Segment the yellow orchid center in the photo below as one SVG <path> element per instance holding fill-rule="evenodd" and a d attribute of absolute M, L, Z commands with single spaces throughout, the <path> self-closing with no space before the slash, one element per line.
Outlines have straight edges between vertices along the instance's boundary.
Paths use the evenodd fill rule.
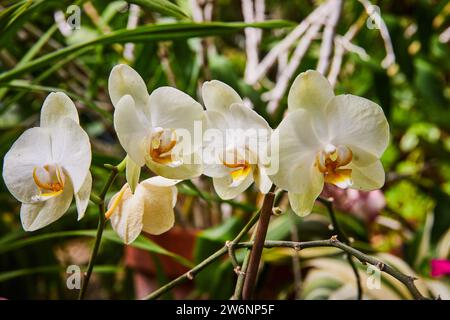
<path fill-rule="evenodd" d="M 171 152 L 177 143 L 177 137 L 175 131 L 172 129 L 167 129 L 157 128 L 152 135 L 150 141 L 149 153 L 153 161 L 162 164 L 169 164 L 173 162 L 172 156 Z"/>
<path fill-rule="evenodd" d="M 347 188 L 352 184 L 351 177 L 352 169 L 344 169 L 340 168 L 349 164 L 352 160 L 352 151 L 348 147 L 341 145 L 335 147 L 332 145 L 327 145 L 325 149 L 321 151 L 317 154 L 315 163 L 319 171 L 324 174 L 325 182 L 330 183 L 342 188 Z"/>
<path fill-rule="evenodd" d="M 251 166 L 248 161 L 244 158 L 240 157 L 240 153 L 236 150 L 232 150 L 231 153 L 229 150 L 227 153 L 226 159 L 222 161 L 225 166 L 229 168 L 234 169 L 230 173 L 232 181 L 231 187 L 236 186 L 247 177 L 251 170 Z"/>
<path fill-rule="evenodd" d="M 65 177 L 62 169 L 57 165 L 46 165 L 41 168 L 36 166 L 33 170 L 33 179 L 35 183 L 39 190 L 39 195 L 36 195 L 35 200 L 39 201 L 44 200 L 48 198 L 56 196 L 62 193 L 64 189 Z"/>

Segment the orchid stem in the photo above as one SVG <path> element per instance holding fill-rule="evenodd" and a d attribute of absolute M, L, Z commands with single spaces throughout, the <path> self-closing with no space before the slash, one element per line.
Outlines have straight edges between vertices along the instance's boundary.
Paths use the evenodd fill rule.
<path fill-rule="evenodd" d="M 274 186 L 272 188 L 265 196 L 255 235 L 254 245 L 251 250 L 249 262 L 248 267 L 246 271 L 242 296 L 243 300 L 248 300 L 252 298 L 253 293 L 257 276 L 259 264 L 260 262 L 265 239 L 272 212 L 273 205 L 275 197 L 273 190 Z"/>
<path fill-rule="evenodd" d="M 84 277 L 81 289 L 78 296 L 78 299 L 81 300 L 84 298 L 95 263 L 98 253 L 100 246 L 104 228 L 106 223 L 105 212 L 105 199 L 106 195 L 113 183 L 118 174 L 124 170 L 126 161 L 125 162 L 125 158 L 121 163 L 115 166 L 111 165 L 105 165 L 105 168 L 111 170 L 110 174 L 98 197 L 97 195 L 91 194 L 91 201 L 98 205 L 99 213 L 99 219 L 98 223 L 96 236 L 94 244 L 89 261 L 87 270 Z"/>
<path fill-rule="evenodd" d="M 351 242 L 345 233 L 340 227 L 335 214 L 333 207 L 333 201 L 319 197 L 318 201 L 325 205 L 329 214 L 333 227 L 338 237 L 347 245 L 351 245 Z M 347 254 L 347 259 L 350 266 L 354 274 L 357 287 L 357 299 L 360 300 L 363 298 L 363 291 L 360 276 L 357 268 L 350 254 Z"/>

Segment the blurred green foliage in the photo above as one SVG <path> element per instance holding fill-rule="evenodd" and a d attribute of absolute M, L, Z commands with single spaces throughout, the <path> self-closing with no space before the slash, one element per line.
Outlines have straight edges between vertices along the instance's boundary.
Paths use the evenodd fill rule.
<path fill-rule="evenodd" d="M 147 82 L 149 92 L 162 85 L 176 86 L 199 100 L 198 85 L 208 78 L 220 79 L 250 99 L 256 110 L 274 127 L 280 122 L 287 106 L 284 98 L 276 114 L 269 114 L 261 95 L 271 89 L 276 78 L 276 70 L 270 70 L 264 80 L 254 87 L 243 81 L 246 60 L 243 29 L 242 18 L 240 1 L 214 0 L 213 22 L 205 25 L 192 24 L 188 0 L 128 1 L 141 6 L 143 11 L 137 29 L 127 30 L 128 11 L 124 9 L 127 1 L 75 1 L 82 6 L 81 28 L 67 37 L 58 30 L 53 15 L 56 10 L 65 11 L 72 1 L 5 1 L 0 4 L 0 163 L 13 142 L 26 128 L 37 125 L 40 108 L 48 91 L 64 90 L 76 101 L 82 124 L 92 139 L 94 190 L 99 190 L 108 173 L 102 164 L 119 162 L 124 155 L 112 127 L 112 108 L 107 92 L 107 80 L 111 68 L 118 63 L 130 63 Z M 421 277 L 429 279 L 431 258 L 449 258 L 450 198 L 450 46 L 438 38 L 450 24 L 450 8 L 447 0 L 402 0 L 398 1 L 378 1 L 382 16 L 388 26 L 397 62 L 386 70 L 379 65 L 386 54 L 378 30 L 363 27 L 353 41 L 368 53 L 367 62 L 352 52 L 345 56 L 336 87 L 336 93 L 351 93 L 369 98 L 382 106 L 390 122 L 391 143 L 382 160 L 387 173 L 387 182 L 383 190 L 387 204 L 380 216 L 398 221 L 401 227 L 391 228 L 340 210 L 337 216 L 345 231 L 355 239 L 355 246 L 368 252 L 383 251 L 397 255 Z M 22 231 L 19 218 L 19 204 L 0 181 L 0 296 L 8 298 L 72 298 L 76 295 L 65 288 L 65 264 L 86 255 L 92 239 L 82 232 L 92 232 L 96 225 L 96 209 L 90 206 L 85 219 L 77 223 L 73 206 L 64 218 L 42 230 L 29 234 Z M 198 229 L 192 261 L 169 252 L 143 236 L 133 245 L 154 253 L 160 283 L 168 280 L 156 254 L 169 255 L 186 265 L 198 263 L 236 235 L 248 217 L 248 213 L 233 202 L 221 203 L 212 193 L 209 205 L 191 190 L 182 185 L 177 221 L 181 226 Z M 127 266 L 123 245 L 107 237 L 102 246 L 96 272 L 102 277 L 95 279 L 91 298 L 135 298 L 133 282 L 134 271 Z M 260 50 L 261 58 L 316 7 L 311 0 L 266 1 L 267 18 L 285 20 L 262 24 L 264 29 Z M 304 219 L 294 216 L 290 211 L 272 220 L 268 238 L 273 240 L 290 239 L 294 229 L 301 240 L 321 239 L 332 235 L 324 208 L 318 204 L 313 215 Z M 228 298 L 233 291 L 236 277 L 229 260 L 218 260 L 196 277 L 193 297 Z M 344 285 L 332 275 L 307 279 L 302 298 L 326 298 Z M 291 275 L 291 253 L 270 251 L 263 277 L 270 285 L 270 269 Z M 346 1 L 336 33 L 343 35 L 364 10 L 358 0 Z M 320 43 L 315 41 L 295 74 L 317 66 Z M 278 289 L 262 297 L 293 297 L 292 279 L 282 276 Z M 196 211 L 217 212 L 224 206 L 232 211 L 232 217 L 213 219 L 209 216 L 200 224 Z M 321 267 L 315 260 L 323 251 L 304 256 L 305 269 Z M 205 41 L 215 45 L 204 64 L 199 49 Z M 125 43 L 134 43 L 134 61 L 127 60 L 123 54 Z M 255 190 L 249 190 L 240 203 L 256 204 Z M 112 191 L 117 191 L 125 177 L 119 177 Z M 210 192 L 210 181 L 204 178 L 205 192 Z M 81 250 L 65 257 L 71 246 Z M 328 255 L 338 264 L 342 260 L 333 253 Z M 448 277 L 439 280 L 449 289 Z M 393 296 L 408 297 L 399 290 Z M 42 242 L 32 240 L 43 236 Z M 243 259 L 242 250 L 237 257 Z"/>

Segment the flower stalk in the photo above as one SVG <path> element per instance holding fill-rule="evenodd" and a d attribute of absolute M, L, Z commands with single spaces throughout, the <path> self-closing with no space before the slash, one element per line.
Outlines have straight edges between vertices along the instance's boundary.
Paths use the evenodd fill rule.
<path fill-rule="evenodd" d="M 109 177 L 100 193 L 99 197 L 91 194 L 91 200 L 98 205 L 99 213 L 99 219 L 98 223 L 96 236 L 95 240 L 89 261 L 87 270 L 84 278 L 82 283 L 82 287 L 79 293 L 78 299 L 83 300 L 88 286 L 91 275 L 93 270 L 100 246 L 104 228 L 106 221 L 105 214 L 106 210 L 105 205 L 105 198 L 108 191 L 109 190 L 118 174 L 124 170 L 126 162 L 125 158 L 121 163 L 116 166 L 110 165 L 105 165 L 105 167 L 111 170 Z"/>

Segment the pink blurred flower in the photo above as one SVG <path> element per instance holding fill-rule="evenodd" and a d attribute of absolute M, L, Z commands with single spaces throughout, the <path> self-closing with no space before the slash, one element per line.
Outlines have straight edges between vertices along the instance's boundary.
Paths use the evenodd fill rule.
<path fill-rule="evenodd" d="M 431 276 L 434 277 L 438 277 L 444 275 L 450 275 L 450 260 L 442 259 L 432 259 L 431 264 Z"/>
<path fill-rule="evenodd" d="M 365 192 L 352 189 L 343 189 L 335 187 L 334 185 L 326 184 L 322 194 L 323 197 L 332 198 L 334 199 L 334 204 L 337 209 L 342 211 L 351 213 L 359 217 L 365 221 L 373 221 L 380 212 L 386 205 L 386 201 L 383 193 L 379 190 L 369 191 L 371 192 Z"/>

